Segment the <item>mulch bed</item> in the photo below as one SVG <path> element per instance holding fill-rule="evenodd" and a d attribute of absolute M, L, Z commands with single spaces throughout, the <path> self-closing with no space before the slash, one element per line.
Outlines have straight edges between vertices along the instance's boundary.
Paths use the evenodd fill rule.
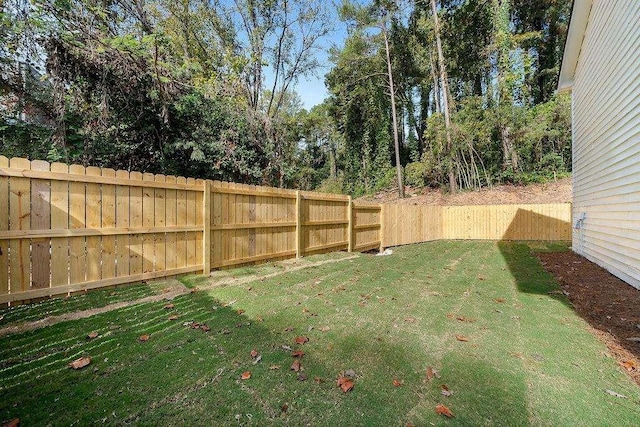
<path fill-rule="evenodd" d="M 640 291 L 614 276 L 603 268 L 572 252 L 536 253 L 545 269 L 554 275 L 560 284 L 564 293 L 570 301 L 577 313 L 591 325 L 592 331 L 608 348 L 611 354 L 628 374 L 640 385 Z"/>

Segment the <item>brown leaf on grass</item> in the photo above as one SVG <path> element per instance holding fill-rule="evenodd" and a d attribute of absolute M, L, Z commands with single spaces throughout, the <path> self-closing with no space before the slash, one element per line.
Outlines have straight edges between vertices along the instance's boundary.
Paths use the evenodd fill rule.
<path fill-rule="evenodd" d="M 172 321 L 175 320 L 176 320 L 180 317 L 176 314 L 173 314 L 168 317 L 168 320 Z"/>
<path fill-rule="evenodd" d="M 449 418 L 453 418 L 454 416 L 452 412 L 449 408 L 444 405 L 440 404 L 437 404 L 435 410 L 437 414 L 442 415 L 443 415 Z"/>
<path fill-rule="evenodd" d="M 208 325 L 204 324 L 203 323 L 200 327 L 201 330 L 205 332 L 209 332 L 211 330 L 209 326 L 208 328 Z"/>
<path fill-rule="evenodd" d="M 320 384 L 324 382 L 324 380 L 322 378 L 318 377 L 314 377 L 314 382 L 318 384 Z"/>
<path fill-rule="evenodd" d="M 299 372 L 301 368 L 300 360 L 299 359 L 295 359 L 292 364 L 290 368 L 292 370 L 296 372 Z"/>
<path fill-rule="evenodd" d="M 508 354 L 512 357 L 520 359 L 523 359 L 524 357 L 522 353 L 520 352 L 509 352 Z"/>
<path fill-rule="evenodd" d="M 291 356 L 295 358 L 301 358 L 306 354 L 301 350 L 296 350 L 292 352 Z"/>
<path fill-rule="evenodd" d="M 286 413 L 288 410 L 288 406 L 287 404 L 283 404 L 281 407 L 281 411 L 282 413 Z"/>
<path fill-rule="evenodd" d="M 620 363 L 623 368 L 629 372 L 631 372 L 637 370 L 637 364 L 632 360 L 626 360 Z"/>
<path fill-rule="evenodd" d="M 192 294 L 197 292 L 200 290 L 196 287 L 195 287 L 191 289 L 190 293 L 192 293 Z"/>
<path fill-rule="evenodd" d="M 304 344 L 309 341 L 309 338 L 305 336 L 298 336 L 300 337 L 296 337 L 294 341 L 297 344 Z"/>
<path fill-rule="evenodd" d="M 200 323 L 196 322 L 195 322 L 191 324 L 191 328 L 193 329 L 197 329 L 200 328 Z"/>
<path fill-rule="evenodd" d="M 149 340 L 150 339 L 150 335 L 146 334 L 143 334 L 137 339 L 141 342 L 145 342 Z"/>
<path fill-rule="evenodd" d="M 404 383 L 396 378 L 394 378 L 392 384 L 393 382 L 394 387 L 399 387 Z"/>
<path fill-rule="evenodd" d="M 404 319 L 405 322 L 410 323 L 415 323 L 417 320 L 413 317 L 408 317 Z"/>
<path fill-rule="evenodd" d="M 292 327 L 287 327 L 283 330 L 286 332 L 290 332 L 294 330 L 294 328 Z"/>
<path fill-rule="evenodd" d="M 100 334 L 96 331 L 92 331 L 87 335 L 87 339 L 91 340 L 97 338 L 99 335 Z"/>
<path fill-rule="evenodd" d="M 69 362 L 69 367 L 70 367 L 75 370 L 77 370 L 81 369 L 85 367 L 91 363 L 91 358 L 89 357 L 82 357 L 77 359 L 70 363 Z"/>
<path fill-rule="evenodd" d="M 300 381 L 306 381 L 308 377 L 307 376 L 306 374 L 302 373 L 298 373 L 297 380 Z"/>
<path fill-rule="evenodd" d="M 272 365 L 268 368 L 271 370 L 278 370 L 280 369 L 280 365 Z"/>
<path fill-rule="evenodd" d="M 441 394 L 444 396 L 449 397 L 454 393 L 444 384 L 442 384 L 441 387 Z"/>
<path fill-rule="evenodd" d="M 20 419 L 18 418 L 13 418 L 13 419 L 6 421 L 2 423 L 2 427 L 19 427 L 20 425 Z"/>
<path fill-rule="evenodd" d="M 246 371 L 242 373 L 240 378 L 243 380 L 247 380 L 247 379 L 251 378 L 251 373 L 250 371 Z"/>
<path fill-rule="evenodd" d="M 328 326 L 323 326 L 318 329 L 322 332 L 326 332 L 330 331 L 331 328 Z"/>
<path fill-rule="evenodd" d="M 460 315 L 456 317 L 456 319 L 462 322 L 467 322 L 471 323 L 475 322 L 475 319 L 467 318 L 464 316 Z"/>
<path fill-rule="evenodd" d="M 164 309 L 169 310 L 174 308 L 176 306 L 172 303 L 169 303 L 164 306 Z"/>
<path fill-rule="evenodd" d="M 258 322 L 262 322 L 264 321 L 262 317 L 258 316 L 257 319 Z"/>
<path fill-rule="evenodd" d="M 451 319 L 455 318 L 455 315 L 451 313 L 447 313 L 446 316 L 447 318 Z"/>
<path fill-rule="evenodd" d="M 430 366 L 429 366 L 426 371 L 426 377 L 428 381 L 430 381 L 434 378 L 435 374 L 435 373 L 432 367 Z"/>
<path fill-rule="evenodd" d="M 303 313 L 308 313 L 309 311 L 305 306 L 302 310 Z"/>
<path fill-rule="evenodd" d="M 245 311 L 244 309 L 239 309 L 236 311 L 238 315 L 242 315 Z"/>
<path fill-rule="evenodd" d="M 351 379 L 341 376 L 340 376 L 337 381 L 337 386 L 341 388 L 344 393 L 346 393 L 349 391 L 353 389 L 354 385 L 353 381 Z"/>
<path fill-rule="evenodd" d="M 456 339 L 459 341 L 464 342 L 468 342 L 469 340 L 468 338 L 462 335 L 456 335 Z"/>
<path fill-rule="evenodd" d="M 505 299 L 503 298 L 496 298 L 495 301 L 497 303 L 504 303 L 505 301 Z"/>
<path fill-rule="evenodd" d="M 252 349 L 250 353 L 251 358 L 254 359 L 258 356 L 259 353 L 256 351 L 258 350 Z"/>

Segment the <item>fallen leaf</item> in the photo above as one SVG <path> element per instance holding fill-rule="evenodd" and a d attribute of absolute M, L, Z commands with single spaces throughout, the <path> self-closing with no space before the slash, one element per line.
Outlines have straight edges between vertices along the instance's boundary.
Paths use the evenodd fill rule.
<path fill-rule="evenodd" d="M 345 377 L 352 379 L 356 377 L 356 374 L 354 370 L 353 369 L 349 369 L 345 371 L 343 375 Z"/>
<path fill-rule="evenodd" d="M 19 418 L 15 418 L 10 420 L 2 423 L 2 427 L 19 427 L 20 423 L 20 419 Z"/>
<path fill-rule="evenodd" d="M 297 377 L 298 382 L 299 381 L 304 381 L 308 379 L 307 375 L 303 373 L 299 373 Z"/>
<path fill-rule="evenodd" d="M 251 378 L 251 373 L 250 371 L 246 371 L 241 374 L 241 378 L 242 380 L 246 380 L 250 378 Z"/>
<path fill-rule="evenodd" d="M 414 317 L 405 317 L 404 321 L 408 323 L 416 323 L 416 318 Z"/>
<path fill-rule="evenodd" d="M 302 310 L 303 313 L 308 313 L 309 311 L 305 306 Z"/>
<path fill-rule="evenodd" d="M 283 330 L 286 332 L 290 332 L 294 330 L 294 328 L 292 327 L 288 327 Z"/>
<path fill-rule="evenodd" d="M 455 315 L 451 313 L 447 313 L 446 316 L 447 318 L 451 319 L 455 318 Z"/>
<path fill-rule="evenodd" d="M 354 385 L 353 381 L 352 380 L 345 377 L 339 377 L 337 381 L 337 386 L 341 388 L 344 393 L 346 393 L 353 389 Z"/>
<path fill-rule="evenodd" d="M 150 335 L 146 334 L 142 335 L 137 339 L 141 342 L 145 342 L 149 340 L 150 339 Z"/>
<path fill-rule="evenodd" d="M 456 339 L 459 341 L 464 342 L 468 342 L 469 340 L 468 338 L 462 335 L 456 335 Z"/>
<path fill-rule="evenodd" d="M 328 326 L 323 326 L 318 329 L 323 332 L 328 332 L 331 328 Z"/>
<path fill-rule="evenodd" d="M 278 370 L 280 369 L 280 365 L 272 365 L 268 368 L 271 370 Z"/>
<path fill-rule="evenodd" d="M 168 320 L 172 321 L 175 320 L 176 320 L 180 317 L 176 314 L 174 314 L 170 316 L 169 315 Z"/>
<path fill-rule="evenodd" d="M 512 357 L 520 359 L 523 359 L 524 357 L 522 353 L 520 352 L 509 352 L 508 354 Z"/>
<path fill-rule="evenodd" d="M 255 365 L 261 361 L 262 357 L 259 353 L 253 362 L 254 366 Z"/>
<path fill-rule="evenodd" d="M 446 417 L 450 418 L 454 417 L 453 413 L 452 412 L 449 408 L 444 405 L 440 404 L 437 404 L 435 410 L 437 414 L 446 416 Z"/>
<path fill-rule="evenodd" d="M 209 326 L 208 328 L 208 325 L 204 324 L 203 323 L 200 327 L 201 330 L 205 332 L 209 332 L 211 330 Z"/>
<path fill-rule="evenodd" d="M 200 327 L 200 323 L 196 322 L 195 322 L 191 324 L 191 328 L 194 329 L 198 329 Z"/>
<path fill-rule="evenodd" d="M 296 337 L 294 341 L 297 344 L 303 344 L 309 341 L 308 337 L 302 336 L 298 336 L 300 337 Z"/>
<path fill-rule="evenodd" d="M 323 379 L 319 377 L 315 377 L 314 380 L 315 383 L 320 384 L 324 382 L 324 380 Z"/>
<path fill-rule="evenodd" d="M 90 333 L 87 336 L 87 338 L 91 340 L 92 339 L 94 339 L 98 337 L 99 336 L 98 332 L 94 331 Z"/>
<path fill-rule="evenodd" d="M 238 315 L 240 315 L 244 313 L 246 311 L 243 309 L 238 309 L 237 312 Z"/>
<path fill-rule="evenodd" d="M 449 397 L 454 393 L 444 384 L 442 384 L 441 387 L 441 394 L 444 396 Z"/>
<path fill-rule="evenodd" d="M 262 322 L 264 321 L 262 317 L 258 316 L 257 319 L 258 322 Z"/>
<path fill-rule="evenodd" d="M 192 292 L 192 294 L 197 292 L 200 290 L 196 287 L 194 288 L 192 288 L 190 292 L 191 294 Z"/>
<path fill-rule="evenodd" d="M 435 375 L 433 368 L 430 365 L 427 369 L 426 373 L 426 377 L 428 381 L 431 381 Z"/>
<path fill-rule="evenodd" d="M 621 366 L 627 370 L 629 372 L 633 371 L 637 369 L 637 367 L 636 363 L 632 360 L 626 360 L 622 362 L 621 361 Z"/>
<path fill-rule="evenodd" d="M 251 358 L 255 359 L 258 355 L 259 353 L 254 349 L 252 349 L 250 353 Z"/>
<path fill-rule="evenodd" d="M 78 370 L 83 368 L 91 363 L 91 358 L 89 357 L 82 357 L 75 360 L 68 365 L 74 370 Z"/>
<path fill-rule="evenodd" d="M 607 393 L 615 397 L 622 398 L 627 398 L 627 396 L 622 395 L 614 391 L 607 389 L 606 392 Z"/>
<path fill-rule="evenodd" d="M 299 372 L 301 368 L 301 365 L 299 359 L 295 359 L 293 363 L 292 364 L 290 369 L 296 372 Z"/>
<path fill-rule="evenodd" d="M 495 301 L 497 303 L 504 303 L 505 301 L 505 299 L 503 298 L 496 298 Z"/>
<path fill-rule="evenodd" d="M 169 310 L 174 308 L 176 306 L 172 303 L 171 303 L 164 305 L 164 309 Z"/>
<path fill-rule="evenodd" d="M 301 358 L 306 354 L 301 350 L 297 350 L 292 352 L 291 356 L 295 358 Z"/>
<path fill-rule="evenodd" d="M 282 413 L 286 413 L 288 409 L 288 405 L 287 404 L 283 404 L 281 407 L 281 411 Z"/>
<path fill-rule="evenodd" d="M 394 377 L 393 382 L 394 387 L 400 387 L 402 385 L 402 381 L 401 381 L 396 378 L 395 379 Z"/>

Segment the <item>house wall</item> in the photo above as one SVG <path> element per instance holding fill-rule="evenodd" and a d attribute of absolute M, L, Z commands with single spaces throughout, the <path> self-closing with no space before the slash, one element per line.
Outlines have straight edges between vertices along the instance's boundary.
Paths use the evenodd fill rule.
<path fill-rule="evenodd" d="M 573 250 L 600 265 L 640 290 L 640 1 L 594 0 L 575 73 L 573 88 Z"/>

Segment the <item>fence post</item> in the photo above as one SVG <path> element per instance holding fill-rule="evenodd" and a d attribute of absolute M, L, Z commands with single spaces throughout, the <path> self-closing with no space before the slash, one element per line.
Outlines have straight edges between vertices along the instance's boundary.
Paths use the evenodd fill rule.
<path fill-rule="evenodd" d="M 354 247 L 353 243 L 354 233 L 355 230 L 353 229 L 354 225 L 353 220 L 353 203 L 352 198 L 353 197 L 349 196 L 348 203 L 348 252 L 353 252 Z"/>
<path fill-rule="evenodd" d="M 203 186 L 204 195 L 203 196 L 203 269 L 203 274 L 208 275 L 211 271 L 211 184 L 209 180 L 205 180 Z"/>
<path fill-rule="evenodd" d="M 301 258 L 303 254 L 303 234 L 302 232 L 303 222 L 302 197 L 299 189 L 296 192 L 296 258 Z"/>
<path fill-rule="evenodd" d="M 384 210 L 385 206 L 384 204 L 380 204 L 379 223 L 380 221 L 379 236 L 380 246 L 379 250 L 381 253 L 384 249 L 384 232 L 385 234 L 384 225 Z"/>

